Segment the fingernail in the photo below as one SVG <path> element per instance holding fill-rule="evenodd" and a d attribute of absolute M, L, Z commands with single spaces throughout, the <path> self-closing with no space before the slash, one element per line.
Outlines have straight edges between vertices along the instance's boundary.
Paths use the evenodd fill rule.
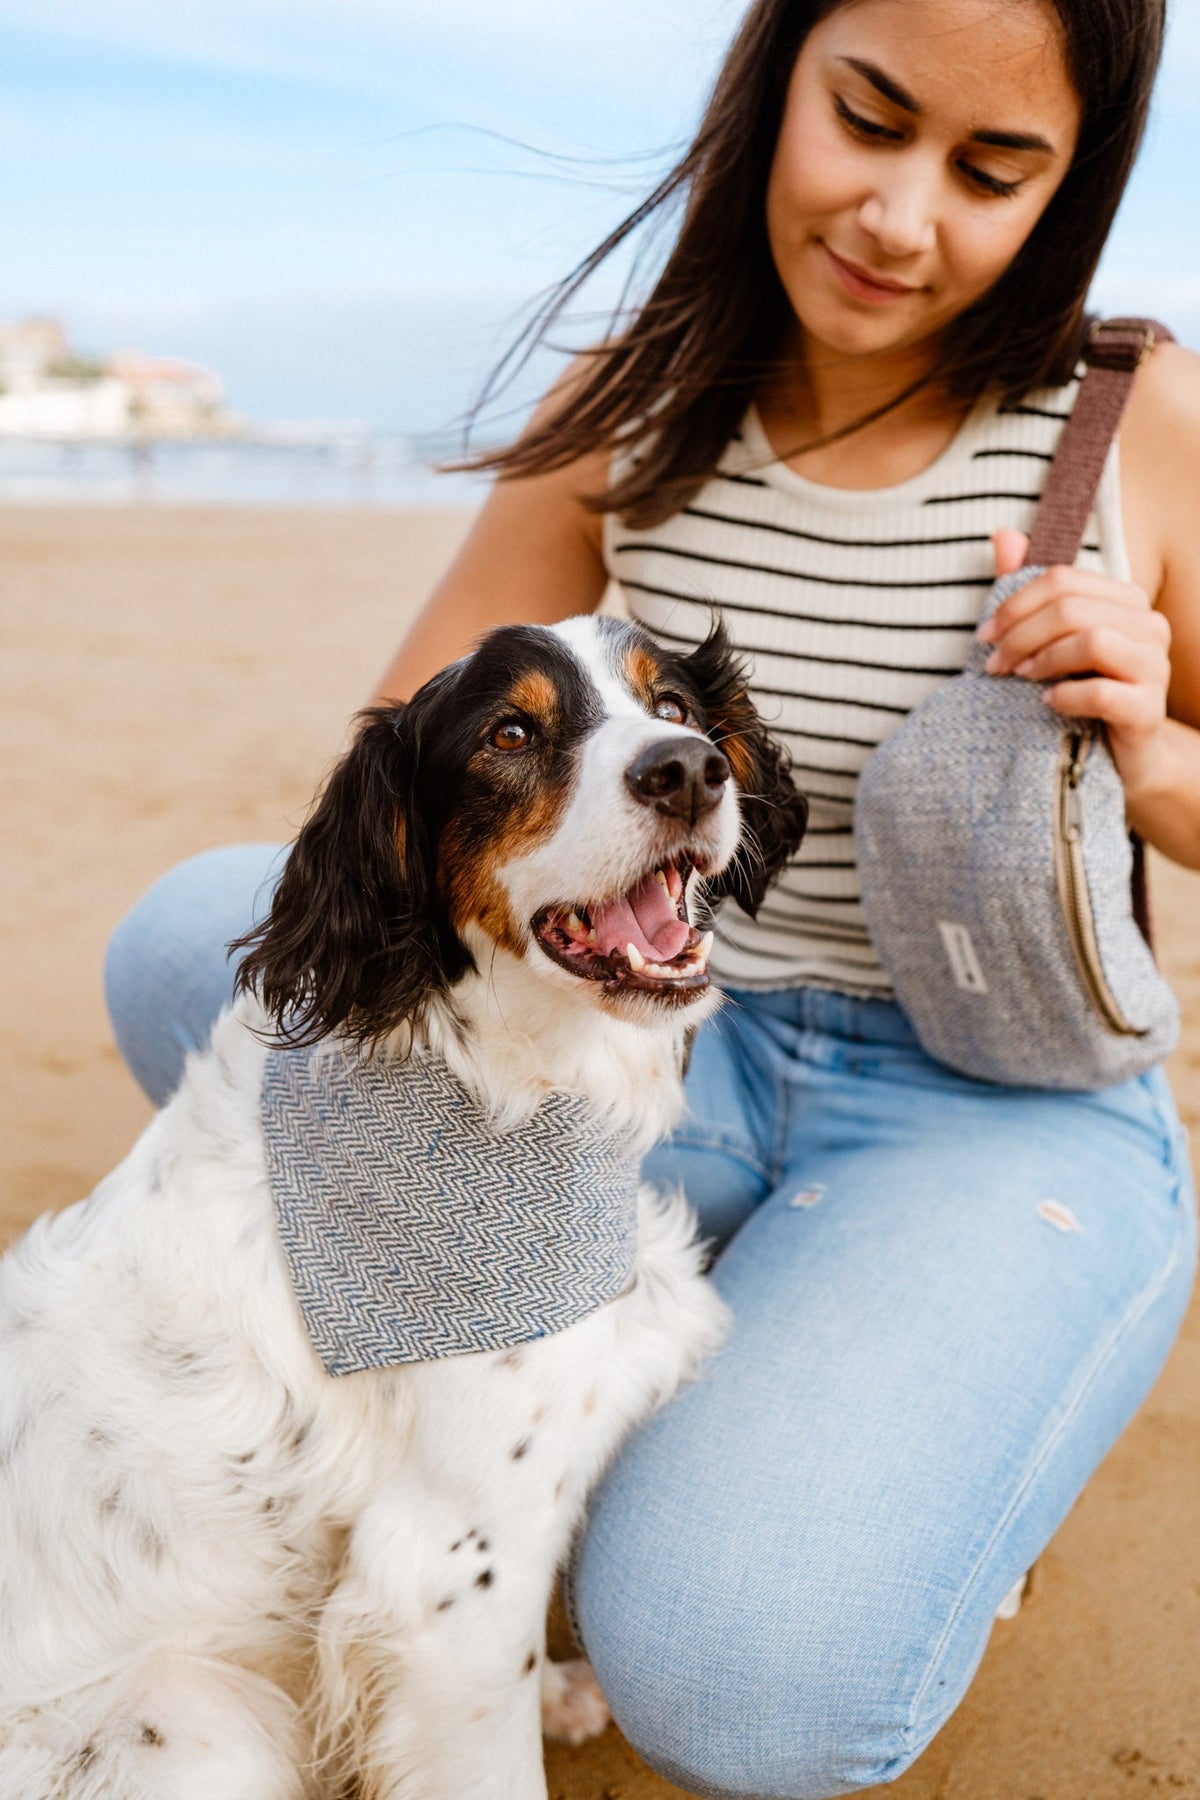
<path fill-rule="evenodd" d="M 1000 666 L 1000 654 L 998 650 L 993 650 L 986 660 L 985 667 L 986 672 L 991 673 L 995 673 L 999 672 Z"/>
<path fill-rule="evenodd" d="M 1033 666 L 1034 659 L 1032 656 L 1025 659 L 1015 667 L 1013 672 L 1019 676 L 1027 675 Z"/>
<path fill-rule="evenodd" d="M 976 632 L 977 640 L 984 642 L 990 642 L 994 636 L 994 620 L 990 618 L 980 624 Z"/>

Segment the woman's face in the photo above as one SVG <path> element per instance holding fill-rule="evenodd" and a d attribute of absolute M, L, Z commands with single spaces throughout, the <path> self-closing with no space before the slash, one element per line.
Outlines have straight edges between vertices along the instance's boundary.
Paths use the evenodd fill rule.
<path fill-rule="evenodd" d="M 849 0 L 809 33 L 791 76 L 767 192 L 767 229 L 772 255 L 808 352 L 820 347 L 846 355 L 887 355 L 927 343 L 993 285 L 1022 246 L 1070 165 L 1080 121 L 1078 101 L 1067 72 L 1057 17 L 1045 0 Z"/>

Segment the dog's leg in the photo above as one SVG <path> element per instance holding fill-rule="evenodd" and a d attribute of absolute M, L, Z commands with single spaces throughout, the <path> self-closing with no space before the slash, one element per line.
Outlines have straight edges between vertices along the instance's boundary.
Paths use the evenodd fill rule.
<path fill-rule="evenodd" d="M 423 1518 L 409 1493 L 403 1506 L 379 1502 L 359 1520 L 341 1580 L 325 1608 L 319 1633 L 321 1738 L 336 1792 L 358 1778 L 364 1800 L 546 1800 L 542 1750 L 540 1669 L 544 1660 L 544 1624 L 558 1546 L 531 1544 L 526 1520 L 507 1546 L 469 1528 L 453 1538 L 445 1528 L 446 1510 L 439 1506 Z"/>
<path fill-rule="evenodd" d="M 303 1771 L 311 1751 L 300 1730 L 297 1709 L 277 1687 L 241 1668 L 212 1659 L 165 1652 L 144 1658 L 136 1667 L 84 1691 L 0 1725 L 0 1792 L 6 1800 L 218 1800 L 309 1800 L 313 1792 Z"/>
<path fill-rule="evenodd" d="M 548 1659 L 543 1662 L 541 1689 L 541 1714 L 543 1734 L 572 1745 L 581 1744 L 603 1731 L 612 1718 L 608 1706 L 590 1664 L 583 1658 L 551 1663 Z"/>

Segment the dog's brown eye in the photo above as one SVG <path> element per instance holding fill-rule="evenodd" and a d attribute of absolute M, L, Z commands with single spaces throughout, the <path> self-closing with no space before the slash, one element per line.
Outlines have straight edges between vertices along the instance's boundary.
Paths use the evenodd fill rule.
<path fill-rule="evenodd" d="M 667 722 L 678 724 L 686 724 L 689 714 L 689 710 L 685 702 L 674 694 L 664 694 L 657 698 L 654 705 L 655 716 Z"/>
<path fill-rule="evenodd" d="M 492 730 L 489 741 L 493 748 L 503 751 L 518 751 L 526 748 L 533 742 L 533 731 L 519 719 L 505 719 Z"/>

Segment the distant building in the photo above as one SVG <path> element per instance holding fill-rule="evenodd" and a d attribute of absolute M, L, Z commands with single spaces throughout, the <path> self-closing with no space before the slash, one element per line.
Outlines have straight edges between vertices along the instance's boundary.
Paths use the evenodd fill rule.
<path fill-rule="evenodd" d="M 218 429 L 222 418 L 223 385 L 217 375 L 197 364 L 185 360 L 145 355 L 135 350 L 124 350 L 107 359 L 106 372 L 125 384 L 129 391 L 131 418 L 139 429 L 159 435 L 186 435 Z"/>
<path fill-rule="evenodd" d="M 65 333 L 60 322 L 53 318 L 34 317 L 15 323 L 0 323 L 0 382 L 5 392 L 35 382 L 55 366 L 66 362 L 69 354 Z"/>
<path fill-rule="evenodd" d="M 125 350 L 99 361 L 73 354 L 61 322 L 39 317 L 0 325 L 0 435 L 57 439 L 170 438 L 236 435 L 241 428 L 237 419 L 224 408 L 222 383 L 217 375 L 193 362 Z"/>
<path fill-rule="evenodd" d="M 0 394 L 0 436 L 63 439 L 123 438 L 132 435 L 133 427 L 130 412 L 130 395 L 126 384 L 110 377 L 84 383 L 53 381 L 16 388 Z"/>

